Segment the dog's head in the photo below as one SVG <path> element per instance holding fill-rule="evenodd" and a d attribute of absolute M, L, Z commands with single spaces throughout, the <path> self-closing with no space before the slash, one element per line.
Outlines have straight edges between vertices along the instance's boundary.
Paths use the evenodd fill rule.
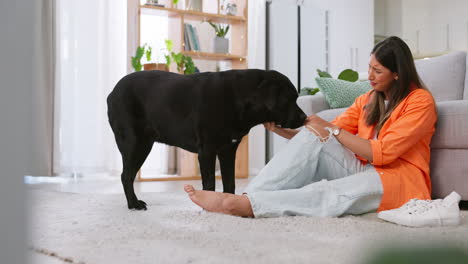
<path fill-rule="evenodd" d="M 297 102 L 298 94 L 296 89 L 287 77 L 276 71 L 267 71 L 265 74 L 265 79 L 261 81 L 256 90 L 255 102 L 254 103 L 257 112 L 265 112 L 266 121 L 272 121 L 284 128 L 297 128 L 303 125 L 307 115 L 298 107 Z"/>

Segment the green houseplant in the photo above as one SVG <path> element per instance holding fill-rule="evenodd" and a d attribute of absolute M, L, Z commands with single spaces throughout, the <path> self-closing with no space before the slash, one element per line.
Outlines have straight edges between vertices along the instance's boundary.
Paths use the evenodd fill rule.
<path fill-rule="evenodd" d="M 230 28 L 230 25 L 226 25 L 216 24 L 210 21 L 207 22 L 214 28 L 217 37 L 219 37 L 224 38 L 228 32 Z"/>
<path fill-rule="evenodd" d="M 173 45 L 173 44 L 172 40 L 165 40 L 166 46 L 166 48 L 169 53 L 168 55 L 165 55 L 166 61 L 166 65 L 169 69 L 170 63 L 175 62 L 177 66 L 177 71 L 186 75 L 195 73 L 196 72 L 196 68 L 194 63 L 191 57 L 183 54 L 181 53 L 176 53 L 172 51 Z"/>
<path fill-rule="evenodd" d="M 214 28 L 216 36 L 214 40 L 214 52 L 217 53 L 228 53 L 229 49 L 229 40 L 225 37 L 228 32 L 230 28 L 230 25 L 226 25 L 216 24 L 210 21 L 207 22 Z"/>
<path fill-rule="evenodd" d="M 133 67 L 135 71 L 141 71 L 142 69 L 142 67 L 141 60 L 144 55 L 146 46 L 146 44 L 142 45 L 144 46 L 139 46 L 137 47 L 135 56 L 132 56 L 131 59 L 132 67 Z"/>
<path fill-rule="evenodd" d="M 337 79 L 338 79 L 351 82 L 356 82 L 359 78 L 359 76 L 357 72 L 351 69 L 344 69 L 339 75 Z M 316 94 L 319 90 L 319 88 L 315 88 L 305 87 L 301 89 L 300 93 L 301 97 L 303 95 L 312 95 Z M 328 78 L 333 78 L 332 75 L 325 71 L 322 71 L 318 69 L 316 69 L 317 73 L 319 77 Z"/>
<path fill-rule="evenodd" d="M 135 71 L 139 71 L 144 70 L 159 70 L 166 71 L 168 70 L 165 64 L 156 63 L 152 63 L 151 61 L 152 53 L 152 47 L 151 47 L 146 44 L 142 45 L 144 46 L 139 46 L 137 47 L 135 56 L 131 57 L 132 68 L 133 67 Z M 142 59 L 144 55 L 145 55 L 147 63 L 146 63 L 142 65 L 141 60 Z"/>

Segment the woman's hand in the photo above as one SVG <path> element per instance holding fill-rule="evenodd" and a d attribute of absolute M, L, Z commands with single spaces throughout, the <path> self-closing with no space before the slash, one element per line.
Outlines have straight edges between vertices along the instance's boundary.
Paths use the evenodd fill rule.
<path fill-rule="evenodd" d="M 354 135 L 350 133 L 343 128 L 337 137 L 335 137 L 337 141 L 356 154 L 366 159 L 370 162 L 374 161 L 373 160 L 373 153 L 371 144 L 369 140 Z M 316 115 L 312 115 L 306 118 L 305 124 L 306 128 L 312 132 L 316 135 L 323 141 L 325 137 L 329 136 L 329 132 L 324 127 L 335 128 L 338 126 L 324 120 Z"/>
<path fill-rule="evenodd" d="M 292 129 L 282 128 L 276 125 L 275 122 L 265 122 L 267 123 L 263 123 L 264 127 L 268 130 L 274 133 L 287 139 L 290 139 L 296 135 L 299 131 L 299 130 Z"/>
<path fill-rule="evenodd" d="M 304 124 L 306 128 L 320 138 L 324 139 L 325 137 L 329 136 L 329 131 L 324 128 L 327 127 L 332 128 L 336 126 L 329 122 L 328 122 L 316 115 L 310 115 L 312 116 L 308 116 Z"/>

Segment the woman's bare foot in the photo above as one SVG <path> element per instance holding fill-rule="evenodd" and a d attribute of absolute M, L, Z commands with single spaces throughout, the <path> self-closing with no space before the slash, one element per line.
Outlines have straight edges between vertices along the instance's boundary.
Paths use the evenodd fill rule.
<path fill-rule="evenodd" d="M 211 191 L 207 191 L 195 190 L 193 186 L 191 185 L 184 185 L 184 191 L 186 191 L 192 201 L 199 206 L 208 211 L 215 212 L 221 212 L 222 204 L 222 197 L 219 195 L 223 193 L 218 193 Z"/>
<path fill-rule="evenodd" d="M 215 192 L 211 191 L 195 190 L 192 185 L 184 185 L 184 189 L 187 193 L 192 201 L 199 206 L 208 211 L 222 213 L 232 215 L 240 216 L 253 217 L 253 213 L 250 202 L 247 196 L 243 195 L 236 195 L 232 194 Z"/>

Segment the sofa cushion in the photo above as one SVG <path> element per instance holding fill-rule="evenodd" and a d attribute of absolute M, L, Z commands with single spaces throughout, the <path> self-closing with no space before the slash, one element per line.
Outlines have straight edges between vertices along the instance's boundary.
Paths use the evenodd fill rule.
<path fill-rule="evenodd" d="M 436 101 L 461 100 L 463 97 L 465 83 L 466 67 L 467 67 L 466 60 L 466 52 L 455 52 L 445 55 L 428 59 L 415 60 L 416 68 L 423 82 L 432 93 Z"/>
<path fill-rule="evenodd" d="M 366 81 L 351 82 L 338 79 L 328 78 L 323 77 L 315 79 L 320 90 L 324 95 L 326 100 L 332 109 L 339 108 L 347 107 L 351 106 L 355 99 L 359 96 L 365 93 L 371 89 L 370 83 Z"/>
<path fill-rule="evenodd" d="M 468 100 L 457 100 L 455 101 L 447 101 L 436 103 L 438 115 L 437 127 L 431 142 L 431 149 L 468 149 Z"/>

